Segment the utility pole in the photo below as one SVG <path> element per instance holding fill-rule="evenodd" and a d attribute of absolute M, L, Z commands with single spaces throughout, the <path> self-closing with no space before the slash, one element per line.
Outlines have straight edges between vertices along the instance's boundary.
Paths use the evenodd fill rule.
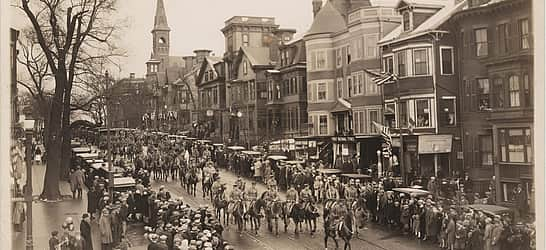
<path fill-rule="evenodd" d="M 25 199 L 27 216 L 26 235 L 26 250 L 33 250 L 33 215 L 32 204 L 33 200 L 32 173 L 32 159 L 33 151 L 32 144 L 34 124 L 34 120 L 23 120 L 23 127 L 25 131 L 25 151 L 26 173 L 26 184 L 24 190 Z"/>

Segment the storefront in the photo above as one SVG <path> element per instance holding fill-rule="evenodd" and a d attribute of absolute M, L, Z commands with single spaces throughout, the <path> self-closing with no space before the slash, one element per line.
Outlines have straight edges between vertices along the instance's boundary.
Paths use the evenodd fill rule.
<path fill-rule="evenodd" d="M 443 177 L 449 177 L 453 169 L 451 158 L 453 139 L 453 135 L 403 135 L 402 141 L 400 138 L 393 138 L 393 155 L 397 155 L 403 169 L 401 169 L 401 174 L 408 183 L 419 178 L 434 176 L 442 178 Z M 400 146 L 402 146 L 402 154 L 400 154 Z"/>

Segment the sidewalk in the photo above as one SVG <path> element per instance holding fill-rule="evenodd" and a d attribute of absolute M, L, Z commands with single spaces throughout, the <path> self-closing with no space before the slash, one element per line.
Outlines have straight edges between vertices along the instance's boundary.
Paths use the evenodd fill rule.
<path fill-rule="evenodd" d="M 34 198 L 33 207 L 33 241 L 34 249 L 49 249 L 48 243 L 52 231 L 56 230 L 62 232 L 61 226 L 67 217 L 72 217 L 75 227 L 75 231 L 79 231 L 79 226 L 82 214 L 86 212 L 87 204 L 87 198 L 84 191 L 82 199 L 73 200 L 71 197 L 70 184 L 62 180 L 60 186 L 60 190 L 63 200 L 58 202 L 44 202 L 37 199 L 42 190 L 45 171 L 45 165 L 34 165 L 32 178 L 33 184 L 33 194 Z M 12 235 L 12 243 L 13 249 L 25 249 L 26 229 L 26 221 L 22 232 L 14 232 Z M 91 225 L 92 229 L 93 245 L 95 249 L 100 249 L 100 240 L 98 232 L 98 227 L 96 223 L 92 221 Z"/>

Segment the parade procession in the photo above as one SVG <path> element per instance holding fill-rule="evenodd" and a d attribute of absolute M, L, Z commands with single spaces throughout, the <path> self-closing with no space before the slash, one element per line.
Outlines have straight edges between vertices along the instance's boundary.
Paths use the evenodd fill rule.
<path fill-rule="evenodd" d="M 532 0 L 244 0 L 237 1 L 113 0 L 34 1 L 12 0 L 10 37 L 11 89 L 9 180 L 0 190 L 9 189 L 10 249 L 101 250 L 355 249 L 402 250 L 541 250 L 537 238 L 539 196 L 535 166 L 544 156 L 535 148 L 534 97 L 534 32 Z"/>

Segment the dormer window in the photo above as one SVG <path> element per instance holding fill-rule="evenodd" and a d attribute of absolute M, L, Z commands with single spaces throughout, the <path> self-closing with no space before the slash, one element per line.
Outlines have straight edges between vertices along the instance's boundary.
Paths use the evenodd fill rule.
<path fill-rule="evenodd" d="M 411 23 L 410 13 L 411 12 L 407 11 L 403 13 L 403 27 L 404 31 L 410 31 L 411 29 L 411 25 L 410 21 Z"/>

